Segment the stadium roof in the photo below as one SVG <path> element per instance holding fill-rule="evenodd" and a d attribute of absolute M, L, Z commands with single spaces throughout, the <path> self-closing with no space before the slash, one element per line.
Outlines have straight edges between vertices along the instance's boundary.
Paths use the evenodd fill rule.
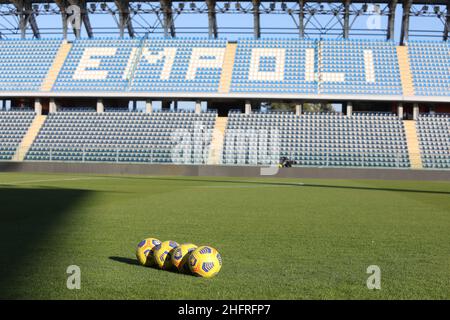
<path fill-rule="evenodd" d="M 208 15 L 208 33 L 210 38 L 218 38 L 219 30 L 216 13 L 245 13 L 253 15 L 253 33 L 256 39 L 261 36 L 260 14 L 281 13 L 289 15 L 295 22 L 299 37 L 305 36 L 308 23 L 313 15 L 327 16 L 338 21 L 332 25 L 336 28 L 341 28 L 342 38 L 348 38 L 354 27 L 350 17 L 365 14 L 374 14 L 366 11 L 368 5 L 378 6 L 378 14 L 388 16 L 387 25 L 379 30 L 388 39 L 394 39 L 395 27 L 395 10 L 399 5 L 406 14 L 402 14 L 400 41 L 401 45 L 408 40 L 410 29 L 410 16 L 421 17 L 437 17 L 442 23 L 440 37 L 447 41 L 450 27 L 450 1 L 446 0 L 315 0 L 308 1 L 304 0 L 269 1 L 261 0 L 239 1 L 227 1 L 205 0 L 182 1 L 162 0 L 156 1 L 112 0 L 97 1 L 81 0 L 0 0 L 0 6 L 10 6 L 9 10 L 0 11 L 0 18 L 4 19 L 8 15 L 14 17 L 16 26 L 8 26 L 6 31 L 1 29 L 5 24 L 0 24 L 0 37 L 5 37 L 8 33 L 12 35 L 18 34 L 24 39 L 31 28 L 33 38 L 40 38 L 42 33 L 35 16 L 41 15 L 62 15 L 63 26 L 58 31 L 66 39 L 68 32 L 67 23 L 73 11 L 69 8 L 74 5 L 79 7 L 80 24 L 78 29 L 74 27 L 74 33 L 77 38 L 81 36 L 80 29 L 82 24 L 89 38 L 94 36 L 94 29 L 91 25 L 90 16 L 96 14 L 108 12 L 115 17 L 120 37 L 124 37 L 126 32 L 132 37 L 137 36 L 135 16 L 146 14 L 157 16 L 157 23 L 162 29 L 165 37 L 174 37 L 177 33 L 177 27 L 175 21 L 176 16 L 185 13 L 199 13 Z M 155 27 L 151 31 L 143 33 L 154 33 Z M 380 3 L 386 8 L 380 9 Z M 431 10 L 427 5 L 434 6 Z M 365 5 L 365 9 L 360 8 Z"/>

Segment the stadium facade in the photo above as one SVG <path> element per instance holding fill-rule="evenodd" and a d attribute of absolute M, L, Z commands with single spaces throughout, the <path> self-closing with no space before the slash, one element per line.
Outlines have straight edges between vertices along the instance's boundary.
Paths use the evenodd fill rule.
<path fill-rule="evenodd" d="M 344 2 L 343 38 L 337 39 L 308 39 L 304 37 L 292 38 L 260 38 L 259 23 L 255 17 L 255 39 L 241 39 L 230 41 L 216 37 L 214 17 L 210 15 L 209 37 L 172 37 L 175 29 L 171 15 L 174 8 L 171 1 L 161 1 L 165 37 L 119 37 L 82 39 L 75 29 L 76 39 L 18 39 L 0 41 L 0 95 L 2 100 L 0 158 L 6 161 L 38 161 L 152 163 L 273 166 L 282 157 L 290 159 L 298 166 L 365 167 L 414 169 L 425 168 L 444 169 L 450 166 L 450 44 L 445 40 L 448 35 L 448 22 L 443 32 L 444 40 L 408 40 L 408 20 L 403 18 L 400 44 L 390 38 L 394 23 L 389 19 L 386 39 L 347 39 L 349 1 Z M 304 105 L 309 103 L 342 104 L 343 113 L 304 113 Z M 285 102 L 296 106 L 293 112 L 259 111 L 261 103 Z M 169 111 L 169 104 L 179 101 L 195 101 L 193 112 Z M 145 109 L 128 109 L 129 101 L 143 101 Z M 161 101 L 162 111 L 154 112 L 154 101 Z M 407 11 L 414 1 L 403 1 L 403 6 Z M 256 18 L 255 9 L 262 3 L 253 0 L 253 13 Z M 36 37 L 33 20 L 29 14 L 28 21 Z M 122 19 L 120 36 L 128 24 Z M 208 110 L 202 109 L 202 101 L 207 102 Z M 82 18 L 89 34 L 89 22 Z M 395 1 L 385 2 L 389 8 Z M 436 6 L 445 4 L 435 0 Z"/>

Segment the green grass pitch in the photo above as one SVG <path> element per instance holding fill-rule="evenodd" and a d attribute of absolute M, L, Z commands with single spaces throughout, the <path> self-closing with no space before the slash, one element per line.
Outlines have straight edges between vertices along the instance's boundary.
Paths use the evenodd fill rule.
<path fill-rule="evenodd" d="M 0 298 L 17 299 L 268 299 L 393 299 L 450 298 L 450 182 L 273 179 L 243 178 L 206 178 L 0 173 Z M 141 239 L 149 236 L 216 247 L 222 255 L 224 264 L 218 276 L 210 280 L 138 266 L 135 261 L 135 247 Z M 66 267 L 77 264 L 81 269 L 81 290 L 67 290 Z M 367 290 L 368 265 L 378 265 L 381 269 L 381 290 Z"/>

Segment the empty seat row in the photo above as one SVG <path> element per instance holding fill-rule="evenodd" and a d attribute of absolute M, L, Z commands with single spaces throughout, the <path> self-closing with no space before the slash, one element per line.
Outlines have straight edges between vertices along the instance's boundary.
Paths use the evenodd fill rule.
<path fill-rule="evenodd" d="M 153 114 L 133 112 L 107 112 L 103 113 L 74 111 L 53 113 L 49 115 L 26 156 L 26 160 L 49 161 L 121 162 L 158 163 L 177 163 L 200 164 L 206 163 L 213 129 L 217 114 L 212 112 L 198 114 L 183 112 L 158 112 Z"/>
<path fill-rule="evenodd" d="M 450 168 L 450 115 L 446 114 L 434 115 L 429 115 L 421 114 L 416 123 L 419 143 L 423 167 L 428 168 L 440 169 L 443 168 Z"/>
<path fill-rule="evenodd" d="M 0 111 L 0 160 L 11 160 L 16 152 L 23 138 L 27 132 L 29 128 L 35 117 L 35 113 L 30 111 Z"/>
<path fill-rule="evenodd" d="M 300 116 L 290 113 L 259 113 L 245 114 L 230 112 L 227 126 L 223 154 L 223 164 L 258 165 L 278 164 L 280 157 L 287 157 L 300 166 L 342 166 L 365 167 L 392 167 L 401 168 L 410 167 L 405 134 L 402 122 L 394 114 L 362 114 L 349 117 L 334 113 L 320 114 L 307 114 Z M 341 130 L 344 126 L 349 130 Z"/>

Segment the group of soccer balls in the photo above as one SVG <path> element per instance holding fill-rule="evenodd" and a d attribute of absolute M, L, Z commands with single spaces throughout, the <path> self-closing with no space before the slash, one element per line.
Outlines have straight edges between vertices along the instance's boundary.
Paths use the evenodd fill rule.
<path fill-rule="evenodd" d="M 198 247 L 190 243 L 180 245 L 176 242 L 170 240 L 162 242 L 155 238 L 148 238 L 143 240 L 137 245 L 136 256 L 140 264 L 146 266 L 151 266 L 166 270 L 175 269 L 182 273 L 189 273 L 198 276 L 208 278 L 212 278 L 220 271 L 222 264 L 222 259 L 217 250 L 209 246 L 202 246 Z"/>

